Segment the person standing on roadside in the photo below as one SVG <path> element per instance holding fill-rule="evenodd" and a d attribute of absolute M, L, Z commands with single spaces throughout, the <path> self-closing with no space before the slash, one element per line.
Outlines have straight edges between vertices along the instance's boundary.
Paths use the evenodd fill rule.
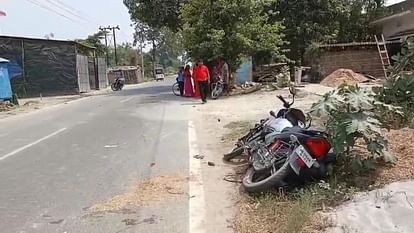
<path fill-rule="evenodd" d="M 195 68 L 194 69 L 193 74 L 196 81 L 197 79 L 197 83 L 198 83 L 203 104 L 207 102 L 207 96 L 209 87 L 210 77 L 210 73 L 208 67 L 204 65 L 203 61 L 200 59 L 199 59 Z"/>
<path fill-rule="evenodd" d="M 184 68 L 185 67 L 181 66 L 178 73 L 178 76 L 176 80 L 178 82 L 180 91 L 180 96 L 183 96 L 184 94 L 184 83 L 185 79 L 184 74 Z"/>
<path fill-rule="evenodd" d="M 221 74 L 224 82 L 224 90 L 227 96 L 230 94 L 230 72 L 228 63 L 221 57 L 219 60 L 221 70 L 220 71 Z"/>

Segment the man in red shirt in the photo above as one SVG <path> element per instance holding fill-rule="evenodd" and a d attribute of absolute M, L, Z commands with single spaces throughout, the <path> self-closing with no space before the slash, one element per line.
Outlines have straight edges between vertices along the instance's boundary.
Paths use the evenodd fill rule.
<path fill-rule="evenodd" d="M 207 99 L 208 90 L 210 79 L 210 75 L 208 67 L 204 65 L 202 60 L 201 59 L 197 61 L 197 64 L 193 71 L 194 78 L 196 79 L 199 85 L 202 102 L 205 103 L 207 102 L 206 97 Z"/>

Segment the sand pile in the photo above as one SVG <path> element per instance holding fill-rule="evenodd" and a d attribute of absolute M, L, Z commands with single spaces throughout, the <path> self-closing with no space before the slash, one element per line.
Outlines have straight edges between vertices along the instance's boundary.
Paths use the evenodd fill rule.
<path fill-rule="evenodd" d="M 321 83 L 322 85 L 330 87 L 337 87 L 343 84 L 353 85 L 357 85 L 357 84 L 369 81 L 369 79 L 362 75 L 354 72 L 354 71 L 347 69 L 339 69 L 334 72 L 325 78 Z"/>

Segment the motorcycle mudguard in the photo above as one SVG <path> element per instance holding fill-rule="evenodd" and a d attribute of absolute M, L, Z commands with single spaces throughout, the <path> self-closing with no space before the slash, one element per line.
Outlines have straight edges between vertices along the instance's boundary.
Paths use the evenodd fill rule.
<path fill-rule="evenodd" d="M 293 151 L 289 158 L 289 163 L 292 169 L 295 173 L 295 174 L 299 176 L 300 174 L 301 169 L 302 169 L 299 163 L 299 156 L 295 153 Z"/>

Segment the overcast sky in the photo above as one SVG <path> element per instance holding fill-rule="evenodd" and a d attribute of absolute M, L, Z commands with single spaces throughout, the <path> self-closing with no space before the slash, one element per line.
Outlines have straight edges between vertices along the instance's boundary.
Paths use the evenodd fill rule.
<path fill-rule="evenodd" d="M 5 35 L 26 36 L 42 38 L 47 34 L 53 33 L 56 39 L 73 39 L 84 38 L 88 35 L 98 31 L 99 26 L 119 25 L 122 30 L 118 33 L 120 42 L 128 41 L 132 43 L 132 36 L 133 30 L 130 26 L 131 22 L 127 9 L 123 4 L 123 0 L 0 0 L 0 10 L 7 12 L 7 17 L 0 17 L 0 34 Z M 403 0 L 388 0 L 388 4 L 394 4 Z"/>

